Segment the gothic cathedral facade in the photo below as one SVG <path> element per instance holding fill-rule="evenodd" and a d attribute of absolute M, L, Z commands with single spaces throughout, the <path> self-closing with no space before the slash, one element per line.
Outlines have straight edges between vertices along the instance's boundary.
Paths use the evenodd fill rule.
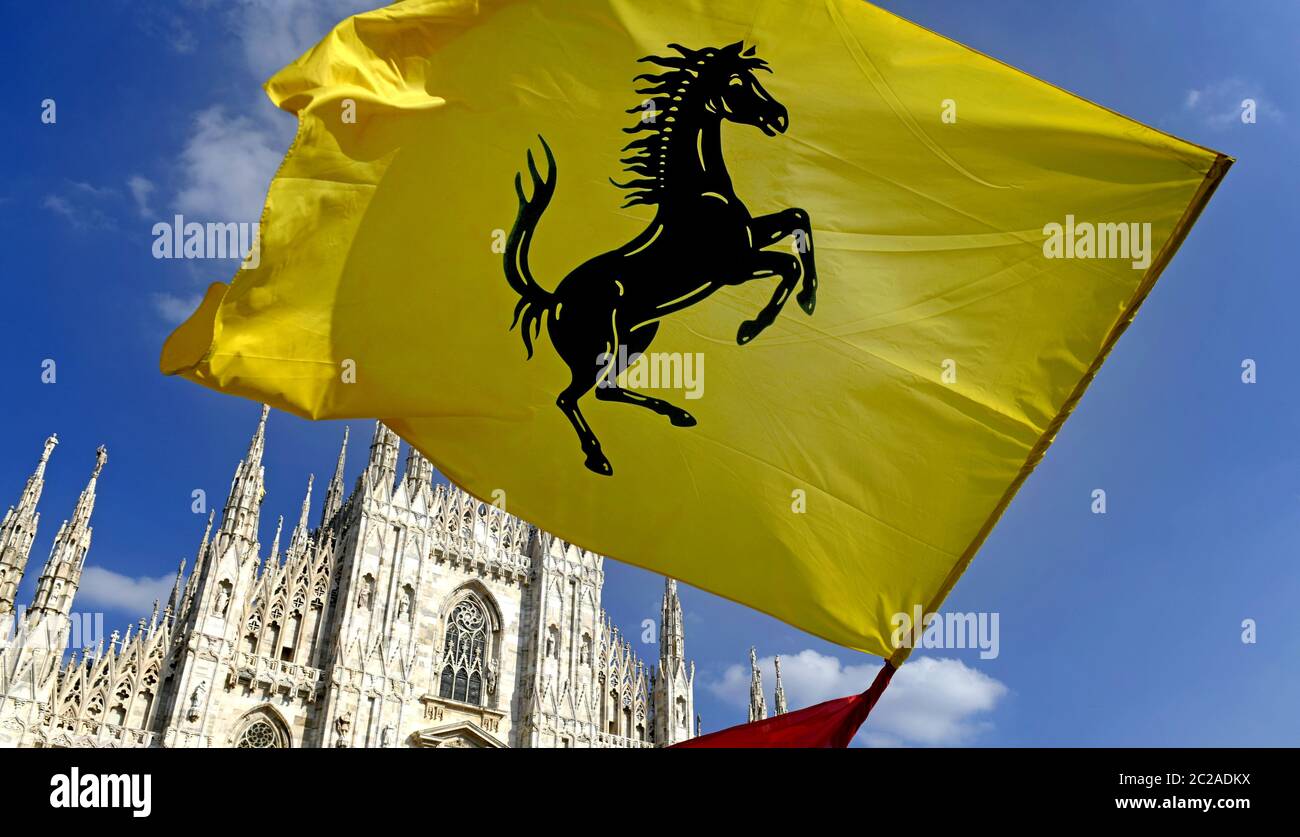
<path fill-rule="evenodd" d="M 80 614 L 72 608 L 90 543 L 96 485 L 108 456 L 100 447 L 89 483 L 59 531 L 28 608 L 15 603 L 37 527 L 45 468 L 58 439 L 50 437 L 34 473 L 0 525 L 0 746 L 231 747 L 648 747 L 672 744 L 695 734 L 694 665 L 685 659 L 682 612 L 674 580 L 666 580 L 660 617 L 657 662 L 643 662 L 601 608 L 604 560 L 436 480 L 430 462 L 410 449 L 399 477 L 399 438 L 377 423 L 365 469 L 349 494 L 344 490 L 346 435 L 316 528 L 309 527 L 312 483 L 283 549 L 279 526 L 268 552 L 259 540 L 267 411 L 264 407 L 246 456 L 237 467 L 216 532 L 213 513 L 189 574 L 182 562 L 169 601 L 131 628 L 64 658 Z"/>

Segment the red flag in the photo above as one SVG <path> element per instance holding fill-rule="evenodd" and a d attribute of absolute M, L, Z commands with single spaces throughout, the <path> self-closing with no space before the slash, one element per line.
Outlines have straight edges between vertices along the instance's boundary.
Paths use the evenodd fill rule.
<path fill-rule="evenodd" d="M 673 748 L 846 748 L 887 686 L 896 668 L 886 662 L 867 691 L 854 696 L 827 701 L 804 709 L 737 726 L 694 738 L 675 744 Z"/>

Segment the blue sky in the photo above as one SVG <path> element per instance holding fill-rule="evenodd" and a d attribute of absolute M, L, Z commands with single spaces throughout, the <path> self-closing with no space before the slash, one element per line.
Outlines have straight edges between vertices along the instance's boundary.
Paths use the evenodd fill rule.
<path fill-rule="evenodd" d="M 1237 164 L 1038 470 L 1029 480 L 943 609 L 999 613 L 1000 655 L 983 661 L 975 650 L 918 653 L 900 674 L 860 739 L 869 744 L 1295 745 L 1300 736 L 1300 615 L 1295 605 L 1300 576 L 1300 455 L 1295 442 L 1300 393 L 1293 385 L 1296 344 L 1297 125 L 1294 56 L 1300 34 L 1300 4 L 1163 0 L 1069 3 L 906 0 L 881 4 L 921 24 L 1129 116 L 1237 157 Z M 157 373 L 160 342 L 209 281 L 229 279 L 231 263 L 154 260 L 150 227 L 179 211 L 196 218 L 255 220 L 268 179 L 293 134 L 293 119 L 266 103 L 259 82 L 361 4 L 340 0 L 108 1 L 26 6 L 7 20 L 11 36 L 0 60 L 8 88 L 0 203 L 4 305 L 0 310 L 0 508 L 14 502 L 48 432 L 60 434 L 42 505 L 43 519 L 24 593 L 29 594 L 60 519 L 69 514 L 101 442 L 109 446 L 81 609 L 103 609 L 111 630 L 137 618 L 196 547 L 204 520 L 189 509 L 195 488 L 219 506 L 256 419 L 256 407 Z M 837 648 L 737 605 L 685 588 L 688 654 L 697 661 L 697 703 L 708 730 L 744 720 L 750 643 L 765 657 L 779 652 L 793 705 L 847 694 L 865 687 L 876 660 Z M 328 478 L 343 423 L 310 423 L 275 413 L 269 427 L 264 541 L 279 514 L 294 515 L 309 472 Z M 661 579 L 609 561 L 604 604 L 630 636 L 658 612 Z M 370 429 L 355 421 L 350 480 L 359 472 Z M 1259 104 L 1256 124 L 1242 124 L 1238 104 L 1248 96 Z M 1091 514 L 1091 493 L 1106 490 L 1108 514 Z M 57 123 L 41 124 L 41 101 L 56 101 Z M 1241 642 L 1243 619 L 1257 620 L 1258 642 Z M 1241 363 L 1256 361 L 1258 383 L 1241 383 Z M 56 362 L 56 383 L 40 381 L 46 359 Z"/>

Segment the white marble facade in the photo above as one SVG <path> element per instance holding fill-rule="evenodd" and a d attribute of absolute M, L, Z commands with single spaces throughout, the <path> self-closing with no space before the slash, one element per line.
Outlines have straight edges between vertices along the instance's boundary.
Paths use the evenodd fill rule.
<path fill-rule="evenodd" d="M 107 457 L 102 448 L 72 518 L 60 529 L 30 605 L 20 609 L 15 600 L 39 520 L 37 507 L 55 437 L 48 439 L 38 466 L 0 528 L 0 746 L 237 747 L 662 747 L 695 734 L 694 666 L 685 659 L 682 617 L 674 581 L 665 582 L 656 662 L 640 660 L 601 608 L 604 560 L 435 480 L 428 460 L 409 450 L 399 477 L 399 438 L 383 424 L 376 424 L 365 471 L 347 494 L 343 481 L 347 434 L 315 528 L 310 527 L 311 480 L 299 516 L 287 535 L 279 526 L 268 550 L 259 541 L 267 415 L 264 409 L 246 456 L 238 466 L 218 525 L 212 515 L 190 572 L 182 563 L 170 599 L 147 618 L 95 646 L 64 656 L 78 612 L 72 606 L 89 545 L 96 484 Z"/>

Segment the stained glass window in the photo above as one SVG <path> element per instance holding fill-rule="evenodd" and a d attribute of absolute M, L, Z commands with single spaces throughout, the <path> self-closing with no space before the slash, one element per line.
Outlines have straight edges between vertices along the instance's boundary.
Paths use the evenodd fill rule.
<path fill-rule="evenodd" d="M 259 719 L 248 726 L 241 735 L 237 744 L 237 748 L 277 748 L 282 746 L 279 735 L 275 729 L 268 721 Z"/>
<path fill-rule="evenodd" d="M 482 703 L 482 684 L 486 665 L 487 629 L 486 615 L 480 605 L 472 599 L 465 599 L 456 605 L 448 621 L 443 652 L 443 667 L 440 680 L 440 693 L 442 697 L 478 705 Z"/>

